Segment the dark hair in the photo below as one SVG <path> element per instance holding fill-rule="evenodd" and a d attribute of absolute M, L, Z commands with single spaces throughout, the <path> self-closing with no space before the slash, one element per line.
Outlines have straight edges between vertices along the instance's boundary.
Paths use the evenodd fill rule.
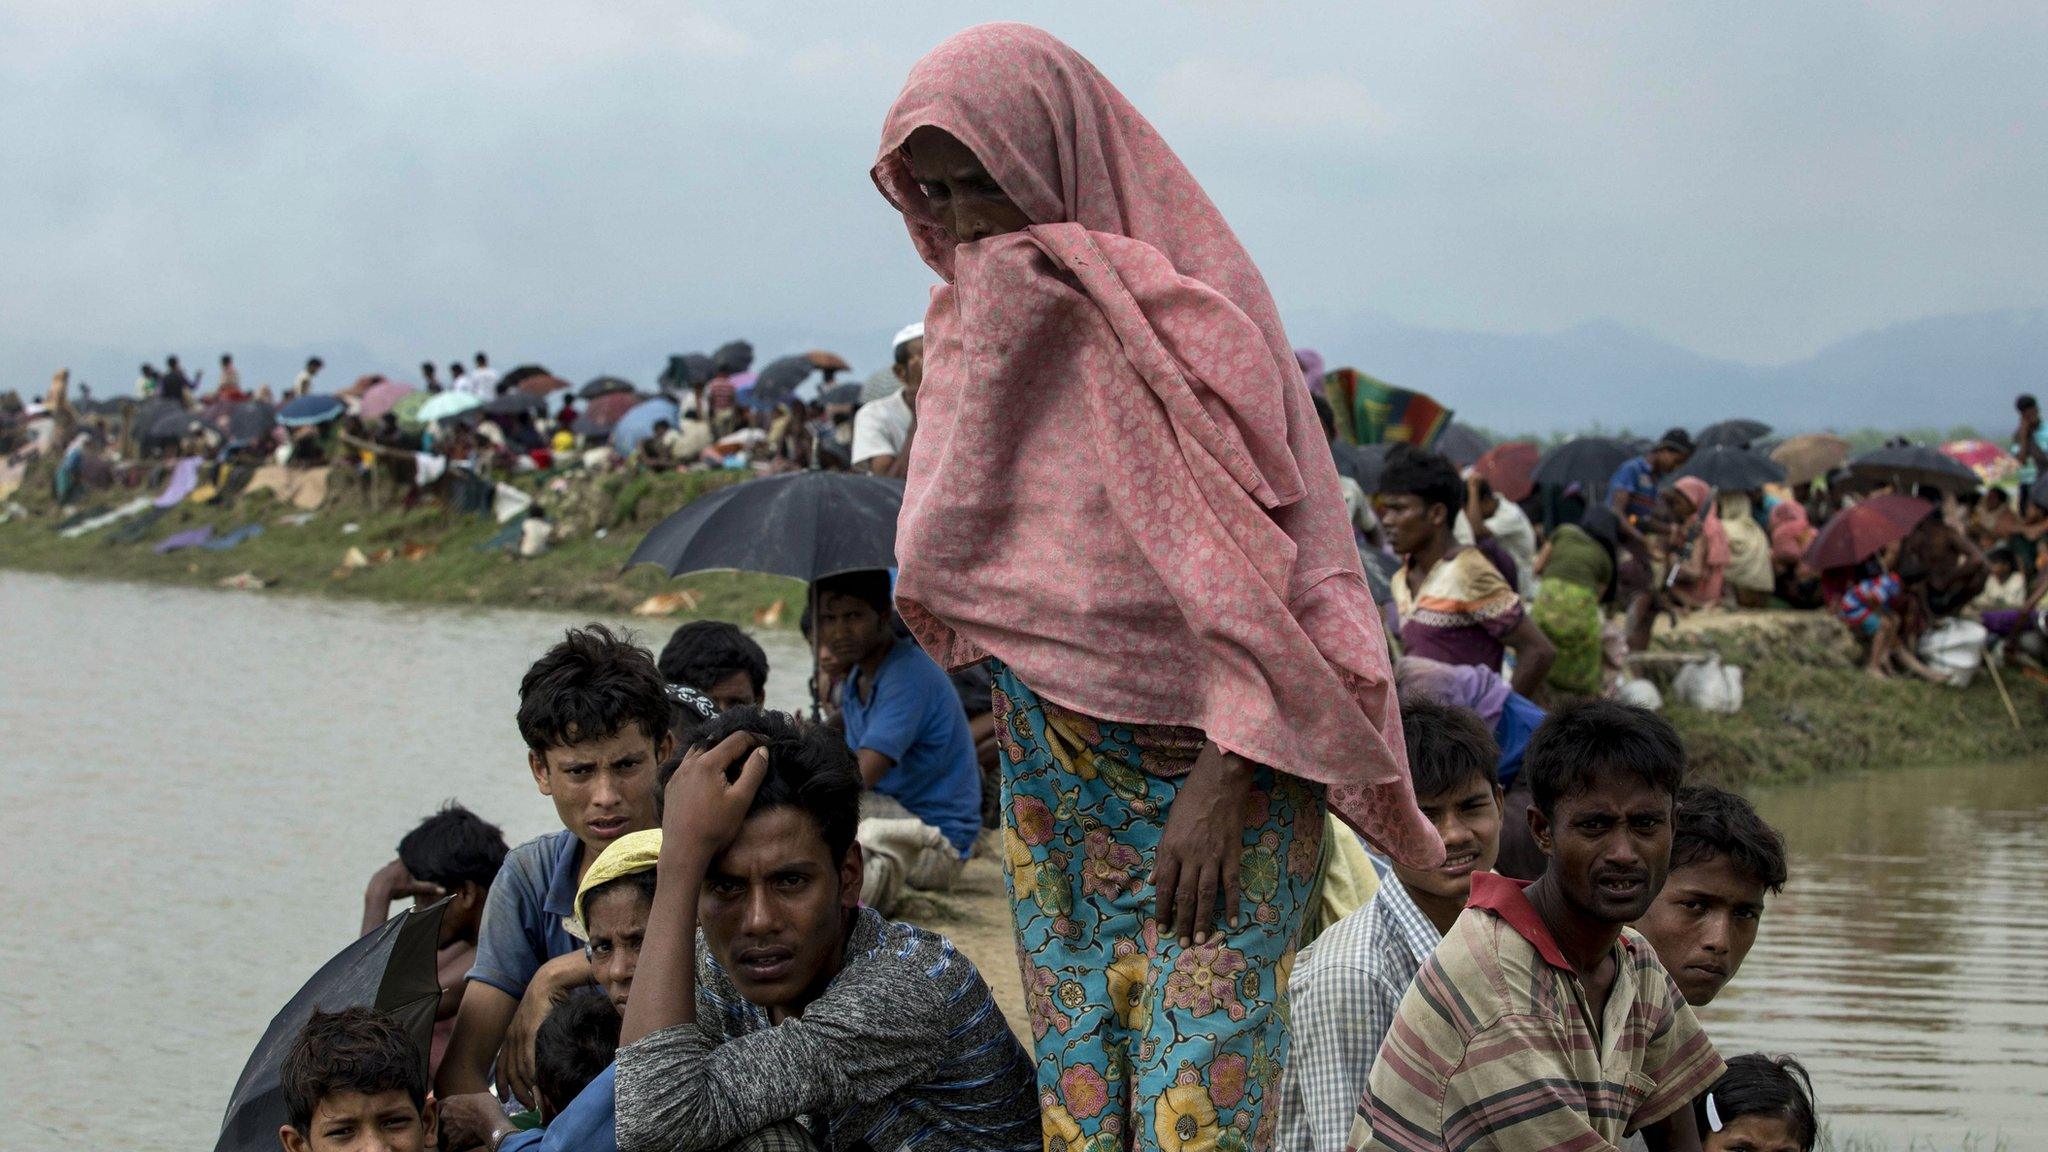
<path fill-rule="evenodd" d="M 1524 772 L 1530 783 L 1532 801 L 1547 817 L 1553 815 L 1558 802 L 1587 792 L 1600 772 L 1618 769 L 1675 796 L 1683 784 L 1686 758 L 1680 738 L 1667 720 L 1643 708 L 1605 699 L 1583 699 L 1565 703 L 1550 712 L 1531 738 L 1524 756 Z"/>
<path fill-rule="evenodd" d="M 1667 430 L 1659 439 L 1651 450 L 1673 450 L 1688 458 L 1695 450 L 1695 443 L 1689 433 L 1682 427 L 1674 427 Z"/>
<path fill-rule="evenodd" d="M 2006 546 L 1998 546 L 1986 552 L 1986 560 L 1987 564 L 2003 562 L 2016 568 L 2019 566 L 2016 555 L 2012 549 Z"/>
<path fill-rule="evenodd" d="M 509 850 L 502 830 L 452 800 L 405 835 L 398 845 L 398 855 L 407 872 L 415 879 L 427 881 L 451 891 L 468 882 L 489 890 Z"/>
<path fill-rule="evenodd" d="M 659 671 L 667 682 L 682 685 L 700 692 L 707 692 L 718 683 L 742 671 L 747 675 L 757 696 L 763 696 L 769 672 L 768 658 L 761 646 L 736 625 L 719 621 L 700 620 L 683 624 L 674 631 L 658 658 Z"/>
<path fill-rule="evenodd" d="M 769 750 L 769 768 L 747 813 L 748 818 L 776 808 L 795 807 L 807 813 L 815 821 L 834 861 L 842 859 L 855 840 L 863 782 L 854 755 L 838 735 L 824 726 L 803 725 L 788 713 L 755 708 L 728 710 L 705 724 L 697 734 L 696 748 L 711 748 L 737 732 L 749 732 L 761 737 Z M 657 810 L 661 809 L 667 783 L 680 761 L 674 758 L 659 771 L 656 790 Z"/>
<path fill-rule="evenodd" d="M 223 364 L 232 363 L 232 355 L 225 352 L 221 354 L 220 359 Z"/>
<path fill-rule="evenodd" d="M 318 357 L 311 357 L 307 362 L 308 369 L 316 369 L 324 367 L 324 361 Z"/>
<path fill-rule="evenodd" d="M 2021 394 L 2016 398 L 2015 405 L 2016 410 L 2023 412 L 2029 410 L 2038 408 L 2038 400 L 2031 394 Z"/>
<path fill-rule="evenodd" d="M 475 355 L 475 363 L 479 366 L 488 366 L 488 358 L 485 352 L 480 350 Z"/>
<path fill-rule="evenodd" d="M 1783 840 L 1744 797 L 1711 785 L 1695 785 L 1682 788 L 1677 795 L 1677 816 L 1670 858 L 1671 870 L 1726 856 L 1742 874 L 1774 893 L 1781 890 L 1789 875 Z"/>
<path fill-rule="evenodd" d="M 613 878 L 590 888 L 581 894 L 577 904 L 587 918 L 589 909 L 602 897 L 616 890 L 635 890 L 650 906 L 656 894 L 658 874 L 655 869 L 649 868 Z M 669 769 L 672 774 L 673 763 Z"/>
<path fill-rule="evenodd" d="M 841 573 L 821 578 L 814 585 L 819 598 L 829 594 L 841 595 L 857 599 L 871 606 L 886 620 L 893 615 L 893 600 L 890 576 L 886 570 L 868 569 Z"/>
<path fill-rule="evenodd" d="M 1405 444 L 1396 444 L 1386 453 L 1385 464 L 1378 481 L 1377 490 L 1380 495 L 1413 495 L 1423 499 L 1425 511 L 1430 505 L 1443 505 L 1447 511 L 1446 530 L 1450 526 L 1448 520 L 1463 506 L 1464 486 L 1454 465 L 1443 456 Z"/>
<path fill-rule="evenodd" d="M 596 623 L 572 630 L 528 669 L 520 684 L 519 731 L 530 749 L 543 755 L 552 748 L 607 738 L 634 724 L 657 746 L 671 723 L 671 703 L 653 658 L 627 636 L 614 634 L 609 628 Z"/>
<path fill-rule="evenodd" d="M 1758 1052 L 1728 1058 L 1723 1075 L 1694 1102 L 1696 1124 L 1702 1138 L 1740 1117 L 1754 1115 L 1782 1118 L 1802 1152 L 1812 1152 L 1818 1137 L 1817 1111 L 1810 1076 L 1798 1061 L 1788 1056 L 1773 1057 Z M 1719 1125 L 1709 1123 L 1709 1107 Z"/>
<path fill-rule="evenodd" d="M 437 367 L 431 360 L 420 364 L 423 375 L 428 376 L 432 376 L 437 369 Z"/>
<path fill-rule="evenodd" d="M 614 1061 L 623 1021 L 604 990 L 592 984 L 574 989 L 553 1007 L 534 1035 L 533 1068 L 535 1086 L 553 1114 L 558 1114 Z"/>
<path fill-rule="evenodd" d="M 893 359 L 896 367 L 907 367 L 910 359 L 910 347 L 912 343 L 923 344 L 923 335 L 911 339 L 902 341 L 893 347 Z"/>
<path fill-rule="evenodd" d="M 1497 782 L 1498 745 L 1478 715 L 1469 709 L 1449 705 L 1420 694 L 1408 694 L 1401 699 L 1401 719 L 1414 795 L 1419 799 L 1435 797 L 1462 786 L 1475 777 L 1492 784 Z"/>
<path fill-rule="evenodd" d="M 390 1016 L 359 1005 L 332 1014 L 315 1010 L 294 1041 L 279 1070 L 289 1123 L 305 1136 L 320 1100 L 343 1091 L 371 1094 L 397 1089 L 405 1089 L 417 1108 L 424 1108 L 427 1092 L 427 1058 L 412 1036 Z"/>

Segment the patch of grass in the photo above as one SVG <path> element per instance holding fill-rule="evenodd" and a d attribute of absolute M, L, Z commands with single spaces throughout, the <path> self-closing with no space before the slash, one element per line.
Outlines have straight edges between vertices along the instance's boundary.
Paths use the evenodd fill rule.
<path fill-rule="evenodd" d="M 232 507 L 180 505 L 152 526 L 139 543 L 120 544 L 108 539 L 119 526 L 74 540 L 60 538 L 48 514 L 0 524 L 0 566 L 90 577 L 212 587 L 225 577 L 250 571 L 280 593 L 374 599 L 413 604 L 504 606 L 564 610 L 625 611 L 657 591 L 693 589 L 701 596 L 695 615 L 750 624 L 778 598 L 787 605 L 780 625 L 794 626 L 804 592 L 800 582 L 750 574 L 714 573 L 675 579 L 647 564 L 622 572 L 621 567 L 651 525 L 716 484 L 679 485 L 664 476 L 632 485 L 630 504 L 609 503 L 593 517 L 605 522 L 603 538 L 585 530 L 530 561 L 478 548 L 500 529 L 489 516 L 456 515 L 434 502 L 408 511 L 395 506 L 378 508 L 344 495 L 300 527 L 284 522 L 294 510 L 263 494 L 239 499 Z M 252 522 L 264 525 L 264 533 L 228 551 L 188 549 L 157 556 L 152 545 L 173 534 L 210 524 L 220 536 Z M 402 554 L 408 545 L 431 550 L 416 561 L 395 557 L 370 567 L 344 568 L 343 557 L 353 547 L 371 556 L 385 549 Z"/>
<path fill-rule="evenodd" d="M 1668 705 L 1666 713 L 1685 741 L 1692 767 L 1704 777 L 1737 786 L 1756 781 L 1785 781 L 1867 767 L 2006 759 L 2048 754 L 2048 687 L 2006 668 L 2005 681 L 2023 726 L 2015 730 L 1989 674 L 1980 669 L 1968 689 L 1960 690 L 1900 678 L 1874 680 L 1862 670 L 1842 628 L 1833 619 L 1816 614 L 1772 613 L 1753 626 L 1690 632 L 1666 642 L 1668 647 L 1712 651 L 1745 670 L 1744 708 L 1728 717 Z"/>

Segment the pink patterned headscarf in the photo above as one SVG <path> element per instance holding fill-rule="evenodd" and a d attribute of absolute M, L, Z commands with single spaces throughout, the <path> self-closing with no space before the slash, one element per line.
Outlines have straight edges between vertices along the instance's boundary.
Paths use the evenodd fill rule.
<path fill-rule="evenodd" d="M 1414 805 L 1383 630 L 1363 577 L 1329 451 L 1264 280 L 1218 212 L 1156 131 L 1088 61 L 1052 36 L 1025 25 L 994 23 L 953 36 L 916 65 L 888 116 L 873 179 L 904 216 L 917 249 L 943 279 L 929 306 L 918 437 L 898 532 L 899 610 L 926 649 L 951 668 L 994 655 L 1049 701 L 1113 722 L 1194 726 L 1228 751 L 1326 786 L 1333 809 L 1388 854 L 1419 867 L 1441 858 L 1441 841 Z M 931 212 L 901 150 L 921 126 L 939 127 L 967 145 L 1033 224 L 1023 231 L 959 246 Z"/>

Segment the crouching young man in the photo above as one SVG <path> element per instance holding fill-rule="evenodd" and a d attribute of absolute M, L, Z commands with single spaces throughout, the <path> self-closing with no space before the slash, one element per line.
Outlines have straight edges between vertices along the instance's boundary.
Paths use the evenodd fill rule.
<path fill-rule="evenodd" d="M 686 1152 L 697 1149 L 1038 1149 L 1041 1144 L 1035 1072 L 975 967 L 943 938 L 859 906 L 863 857 L 855 840 L 862 780 L 852 753 L 825 730 L 800 728 L 787 715 L 742 709 L 713 721 L 664 787 L 662 840 L 654 896 L 636 959 L 615 1071 L 618 1145 L 625 1152 Z"/>
<path fill-rule="evenodd" d="M 1349 1143 L 1352 1148 L 1409 1152 L 1484 1149 L 1502 1152 L 1610 1148 L 1640 1129 L 1653 1149 L 1700 1149 L 1691 1103 L 1725 1068 L 1650 944 L 1626 926 L 1646 914 L 1664 881 L 1672 845 L 1675 802 L 1685 766 L 1676 731 L 1653 713 L 1605 700 L 1568 704 L 1549 716 L 1532 739 L 1525 759 L 1533 803 L 1525 815 L 1547 867 L 1533 884 L 1486 873 L 1473 878 L 1468 905 L 1408 989 L 1373 1068 Z"/>

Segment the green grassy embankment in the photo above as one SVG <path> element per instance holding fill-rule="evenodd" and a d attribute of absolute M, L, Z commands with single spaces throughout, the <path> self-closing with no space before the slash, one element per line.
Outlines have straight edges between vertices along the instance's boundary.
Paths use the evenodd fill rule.
<path fill-rule="evenodd" d="M 231 506 L 180 505 L 132 544 L 112 542 L 117 526 L 73 541 L 58 536 L 56 512 L 29 490 L 17 496 L 32 512 L 0 526 L 0 566 L 78 576 L 209 586 L 246 571 L 285 594 L 362 598 L 404 603 L 623 613 L 655 593 L 689 589 L 699 596 L 695 608 L 676 613 L 793 628 L 801 608 L 802 585 L 769 577 L 718 573 L 673 580 L 649 565 L 621 573 L 626 558 L 653 524 L 699 496 L 733 481 L 727 474 L 634 475 L 629 472 L 542 497 L 565 539 L 534 561 L 477 548 L 499 529 L 488 517 L 453 515 L 435 502 L 407 511 L 362 492 L 339 491 L 302 527 L 283 522 L 294 510 L 263 494 L 238 498 Z M 1736 716 L 1718 716 L 1667 705 L 1701 776 L 1734 784 L 1786 780 L 1863 768 L 2031 757 L 2048 761 L 2048 686 L 2010 669 L 2004 676 L 2023 726 L 2015 730 L 1989 676 L 1981 671 L 1967 691 L 1865 675 L 1841 626 L 1817 613 L 1767 612 L 1697 616 L 1658 640 L 1663 651 L 1712 651 L 1745 669 L 1745 706 Z M 192 549 L 157 557 L 151 546 L 173 533 L 211 524 L 220 535 L 252 522 L 265 525 L 264 534 L 229 551 Z M 352 548 L 373 559 L 390 550 L 390 559 L 351 569 L 342 560 Z M 125 492 L 98 500 L 106 508 L 133 497 Z M 777 599 L 785 605 L 777 620 L 766 616 Z M 1668 671 L 1651 674 L 1668 689 Z"/>
<path fill-rule="evenodd" d="M 370 599 L 409 604 L 515 607 L 573 611 L 627 611 L 654 593 L 690 589 L 700 597 L 694 614 L 751 624 L 779 598 L 792 609 L 801 605 L 802 586 L 796 582 L 744 574 L 706 574 L 676 579 L 647 564 L 620 571 L 633 549 L 653 524 L 698 496 L 730 481 L 719 475 L 618 476 L 575 492 L 549 511 L 567 537 L 531 561 L 481 548 L 500 528 L 489 516 L 457 515 L 433 501 L 410 510 L 354 492 L 336 494 L 303 526 L 289 522 L 295 510 L 264 493 L 241 496 L 228 505 L 178 505 L 133 543 L 115 542 L 121 524 L 72 540 L 59 536 L 55 512 L 29 503 L 31 515 L 0 525 L 0 566 L 74 576 L 206 586 L 248 572 L 278 593 Z M 221 536 L 251 522 L 264 525 L 264 533 L 229 550 L 186 549 L 158 556 L 152 546 L 172 534 L 210 525 Z M 126 491 L 94 502 L 109 509 L 134 497 Z M 343 560 L 355 548 L 373 563 L 349 568 Z M 783 623 L 796 623 L 793 609 Z"/>

